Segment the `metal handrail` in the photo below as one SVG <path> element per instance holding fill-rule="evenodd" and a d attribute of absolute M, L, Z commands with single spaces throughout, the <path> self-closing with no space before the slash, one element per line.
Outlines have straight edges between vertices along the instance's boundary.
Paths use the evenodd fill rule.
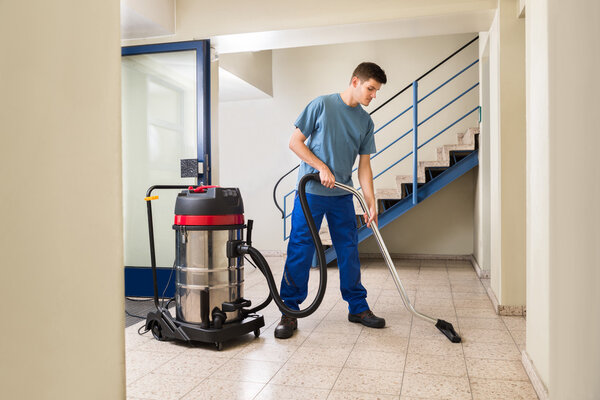
<path fill-rule="evenodd" d="M 438 68 L 467 47 L 479 39 L 479 34 L 477 36 L 464 45 L 415 80 L 418 82 L 425 77 Z M 273 198 L 276 206 L 280 211 L 282 215 L 282 219 L 285 219 L 285 213 L 278 204 L 276 196 L 276 191 L 279 184 L 282 180 L 292 172 L 299 167 L 299 164 L 287 172 L 278 180 L 273 189 Z M 368 114 L 371 115 L 383 107 L 412 86 L 414 83 L 410 83 L 374 110 Z M 423 100 L 460 74 L 473 65 L 474 63 L 467 67 L 423 98 L 421 100 Z M 411 106 L 405 110 L 386 124 L 373 133 L 375 134 L 399 117 L 412 108 Z"/>

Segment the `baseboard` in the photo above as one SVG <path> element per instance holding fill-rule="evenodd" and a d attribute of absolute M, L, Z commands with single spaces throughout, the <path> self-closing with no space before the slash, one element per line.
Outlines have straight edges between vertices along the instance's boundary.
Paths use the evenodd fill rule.
<path fill-rule="evenodd" d="M 480 279 L 486 279 L 490 278 L 490 274 L 489 270 L 482 270 L 474 256 L 472 254 L 469 256 L 472 264 L 477 274 Z"/>
<path fill-rule="evenodd" d="M 539 376 L 536 369 L 528 355 L 525 349 L 522 352 L 522 358 L 521 360 L 525 370 L 540 400 L 548 400 L 549 398 L 548 390 Z"/>

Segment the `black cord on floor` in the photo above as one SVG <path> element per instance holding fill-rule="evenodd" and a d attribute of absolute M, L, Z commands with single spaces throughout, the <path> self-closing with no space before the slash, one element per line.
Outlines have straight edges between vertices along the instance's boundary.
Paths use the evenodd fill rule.
<path fill-rule="evenodd" d="M 246 256 L 244 256 L 244 259 L 247 261 L 256 269 L 258 267 Z"/>
<path fill-rule="evenodd" d="M 144 325 L 140 326 L 141 327 L 137 329 L 139 330 L 137 331 L 139 335 L 143 335 L 150 331 L 150 329 L 146 329 L 146 325 L 145 323 Z M 145 329 L 142 333 L 141 331 L 142 329 Z"/>

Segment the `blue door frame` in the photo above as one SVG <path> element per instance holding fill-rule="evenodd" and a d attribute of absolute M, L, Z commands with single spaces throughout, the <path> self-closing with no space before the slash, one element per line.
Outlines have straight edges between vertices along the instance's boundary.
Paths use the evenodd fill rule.
<path fill-rule="evenodd" d="M 198 173 L 197 180 L 197 185 L 208 185 L 212 184 L 211 151 L 211 110 L 210 95 L 211 91 L 210 82 L 210 40 L 201 40 L 199 41 L 192 41 L 122 47 L 122 56 L 196 50 L 196 92 L 197 148 L 197 161 L 203 163 L 203 173 Z M 152 268 L 144 266 L 125 266 L 125 296 L 138 297 L 149 297 L 153 296 Z M 175 288 L 170 269 L 158 268 L 158 277 L 159 296 L 173 297 Z"/>

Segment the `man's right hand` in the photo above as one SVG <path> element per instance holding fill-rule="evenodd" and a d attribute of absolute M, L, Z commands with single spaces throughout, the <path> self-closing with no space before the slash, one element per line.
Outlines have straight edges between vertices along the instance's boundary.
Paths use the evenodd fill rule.
<path fill-rule="evenodd" d="M 319 175 L 321 180 L 321 184 L 326 187 L 332 189 L 335 187 L 335 178 L 327 166 L 326 165 L 323 169 L 319 170 Z"/>

